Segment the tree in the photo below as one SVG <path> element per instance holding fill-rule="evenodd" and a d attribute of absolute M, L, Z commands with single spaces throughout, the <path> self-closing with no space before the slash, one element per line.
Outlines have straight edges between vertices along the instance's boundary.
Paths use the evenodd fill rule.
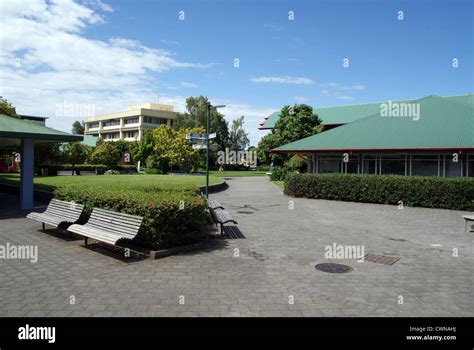
<path fill-rule="evenodd" d="M 34 164 L 35 170 L 38 174 L 41 167 L 46 167 L 60 163 L 61 159 L 60 143 L 53 142 L 51 143 L 43 143 L 35 144 L 34 149 Z"/>
<path fill-rule="evenodd" d="M 145 130 L 142 137 L 140 141 L 133 142 L 130 146 L 130 150 L 132 154 L 134 160 L 139 161 L 145 165 L 147 160 L 152 154 L 154 149 L 154 142 L 153 135 L 152 131 Z"/>
<path fill-rule="evenodd" d="M 154 151 L 153 155 L 156 162 L 161 158 L 165 159 L 171 167 L 177 166 L 182 172 L 189 172 L 199 164 L 199 150 L 192 148 L 192 144 L 185 138 L 188 133 L 203 133 L 206 131 L 202 128 L 189 128 L 177 130 L 164 126 L 153 130 Z"/>
<path fill-rule="evenodd" d="M 19 117 L 14 106 L 9 102 L 7 100 L 0 96 L 0 114 L 2 114 L 15 118 L 19 118 Z"/>
<path fill-rule="evenodd" d="M 250 142 L 248 137 L 248 133 L 246 133 L 243 127 L 244 121 L 244 116 L 243 116 L 232 121 L 231 133 L 230 131 L 229 139 L 230 149 L 235 151 L 244 150 L 246 149 Z"/>
<path fill-rule="evenodd" d="M 273 162 L 276 165 L 281 165 L 289 159 L 289 155 L 285 154 L 270 153 L 271 149 L 290 143 L 321 132 L 323 128 L 321 119 L 314 113 L 312 107 L 304 104 L 289 106 L 282 108 L 280 117 L 271 133 L 263 137 L 259 143 L 259 156 L 269 163 Z"/>
<path fill-rule="evenodd" d="M 71 142 L 63 145 L 61 149 L 61 157 L 65 163 L 72 165 L 72 175 L 76 174 L 75 173 L 75 165 L 84 163 L 91 149 L 89 146 L 82 144 L 78 142 Z"/>
<path fill-rule="evenodd" d="M 84 128 L 84 124 L 83 120 L 82 122 L 76 120 L 73 124 L 72 127 L 72 134 L 80 135 L 84 135 L 85 127 Z"/>
<path fill-rule="evenodd" d="M 201 96 L 197 97 L 188 97 L 186 100 L 186 113 L 179 113 L 174 120 L 174 127 L 178 129 L 201 128 L 206 128 L 206 121 L 208 113 L 208 109 L 209 101 L 207 97 Z M 210 129 L 209 133 L 216 133 L 216 137 L 214 141 L 222 150 L 227 146 L 229 133 L 227 122 L 222 114 L 216 109 L 211 109 L 209 124 L 210 124 Z"/>
<path fill-rule="evenodd" d="M 88 162 L 92 164 L 101 164 L 105 165 L 109 167 L 113 167 L 117 165 L 121 158 L 121 154 L 120 154 L 119 150 L 113 141 L 101 141 L 96 147 L 92 153 L 88 156 Z"/>

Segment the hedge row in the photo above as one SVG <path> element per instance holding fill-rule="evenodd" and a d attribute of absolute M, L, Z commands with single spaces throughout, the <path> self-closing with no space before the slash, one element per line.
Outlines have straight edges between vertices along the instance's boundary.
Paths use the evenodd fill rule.
<path fill-rule="evenodd" d="M 75 187 L 68 187 L 55 190 L 55 197 L 62 200 L 71 201 L 85 205 L 85 214 L 81 219 L 81 223 L 86 222 L 91 212 L 93 207 L 111 210 L 144 217 L 140 232 L 134 240 L 135 244 L 152 249 L 162 249 L 200 242 L 206 237 L 206 226 L 208 222 L 208 217 L 205 210 L 206 206 L 204 200 L 197 196 L 195 192 L 187 191 L 156 191 L 152 189 L 115 190 L 95 189 L 82 189 Z"/>
<path fill-rule="evenodd" d="M 474 211 L 474 179 L 468 178 L 452 178 L 382 175 L 342 174 L 299 174 L 291 173 L 286 176 L 284 187 L 284 193 L 290 196 L 322 199 L 387 204 L 397 204 L 402 200 L 404 205 L 423 207 Z"/>

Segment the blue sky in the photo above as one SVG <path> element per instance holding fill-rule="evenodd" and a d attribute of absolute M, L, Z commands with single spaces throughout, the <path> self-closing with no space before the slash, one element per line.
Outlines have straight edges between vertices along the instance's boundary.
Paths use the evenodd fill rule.
<path fill-rule="evenodd" d="M 230 106 L 222 111 L 229 121 L 243 114 L 246 118 L 246 127 L 254 146 L 265 133 L 256 129 L 264 116 L 286 104 L 305 103 L 315 106 L 350 104 L 420 97 L 432 94 L 445 95 L 472 93 L 474 81 L 473 70 L 473 2 L 456 0 L 436 1 L 217 1 L 105 1 L 93 0 L 55 3 L 41 0 L 7 1 L 1 4 L 2 23 L 15 25 L 16 30 L 6 30 L 0 37 L 2 41 L 0 68 L 1 94 L 15 104 L 19 112 L 50 116 L 50 125 L 68 131 L 75 117 L 58 115 L 56 106 L 61 103 L 94 104 L 97 113 L 116 111 L 130 104 L 157 101 L 174 104 L 177 110 L 183 110 L 186 96 L 206 94 L 214 103 L 224 103 Z M 459 59 L 459 68 L 452 68 L 452 58 Z M 349 58 L 349 67 L 343 68 L 343 58 Z M 185 20 L 179 20 L 179 11 L 184 11 Z M 403 11 L 404 19 L 398 20 L 398 11 Z M 18 2 L 27 7 L 27 11 L 19 9 Z M 289 20 L 289 11 L 294 11 L 294 20 Z M 238 68 L 233 65 L 236 58 L 241 62 Z M 26 37 L 31 38 L 22 44 L 16 43 Z"/>

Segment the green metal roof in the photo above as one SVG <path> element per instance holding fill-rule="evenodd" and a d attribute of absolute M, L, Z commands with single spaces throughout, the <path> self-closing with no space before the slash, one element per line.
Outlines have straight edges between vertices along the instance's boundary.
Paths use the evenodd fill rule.
<path fill-rule="evenodd" d="M 325 125 L 347 124 L 374 114 L 380 110 L 380 106 L 382 102 L 376 102 L 374 103 L 370 103 L 353 105 L 349 105 L 313 108 L 314 113 L 316 113 Z M 466 95 L 446 96 L 441 98 L 451 101 L 466 104 L 474 107 L 474 94 L 464 94 Z M 264 130 L 269 129 L 273 129 L 281 114 L 281 112 L 274 112 L 265 121 L 261 123 L 259 129 Z M 412 100 L 396 100 L 398 101 L 391 101 L 400 103 L 414 101 Z"/>
<path fill-rule="evenodd" d="M 96 146 L 98 141 L 99 141 L 99 137 L 91 135 L 81 135 L 83 138 L 82 144 L 89 146 L 95 147 Z"/>
<path fill-rule="evenodd" d="M 420 120 L 415 120 L 411 117 L 384 117 L 380 115 L 380 104 L 378 112 L 370 116 L 353 122 L 288 144 L 272 150 L 276 152 L 339 151 L 364 150 L 389 150 L 398 149 L 402 150 L 429 149 L 437 150 L 448 149 L 474 149 L 474 106 L 463 102 L 456 102 L 452 99 L 434 96 L 430 96 L 414 101 L 420 104 Z"/>
<path fill-rule="evenodd" d="M 24 120 L 13 118 L 3 114 L 0 114 L 0 138 L 9 138 L 13 139 L 18 138 L 39 140 L 46 141 L 81 141 L 84 139 L 79 135 L 72 135 L 68 133 L 50 128 L 39 124 L 33 121 Z"/>

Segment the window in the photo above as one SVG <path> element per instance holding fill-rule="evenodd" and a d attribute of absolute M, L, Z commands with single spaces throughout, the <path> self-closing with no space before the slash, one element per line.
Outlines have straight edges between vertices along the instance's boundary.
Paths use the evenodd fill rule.
<path fill-rule="evenodd" d="M 457 162 L 453 162 L 453 158 L 452 155 L 445 155 L 444 157 L 445 161 L 444 168 L 444 176 L 447 177 L 457 177 L 461 176 L 461 161 L 460 157 L 459 157 Z M 469 172 L 470 176 L 474 176 L 471 171 L 467 171 Z M 471 157 L 471 165 L 473 159 Z M 468 161 L 468 165 L 469 167 L 469 163 Z"/>
<path fill-rule="evenodd" d="M 377 164 L 377 157 L 375 156 L 364 156 L 363 161 L 363 173 L 366 174 L 376 174 Z"/>
<path fill-rule="evenodd" d="M 439 176 L 438 169 L 438 155 L 412 155 L 411 172 L 411 176 Z"/>
<path fill-rule="evenodd" d="M 93 123 L 89 123 L 89 129 L 99 128 L 99 122 L 95 122 Z"/>
<path fill-rule="evenodd" d="M 118 133 L 109 133 L 103 134 L 103 138 L 106 140 L 111 140 L 120 138 L 120 133 L 116 132 Z"/>
<path fill-rule="evenodd" d="M 467 167 L 467 176 L 472 177 L 474 177 L 474 155 L 470 155 L 468 156 Z"/>
<path fill-rule="evenodd" d="M 390 155 L 388 156 L 381 156 L 381 174 L 404 175 L 405 175 L 405 156 L 403 155 L 399 156 L 395 155 Z"/>
<path fill-rule="evenodd" d="M 103 127 L 118 126 L 120 125 L 120 120 L 118 119 L 113 119 L 109 120 L 103 122 Z"/>
<path fill-rule="evenodd" d="M 126 118 L 124 119 L 124 123 L 125 125 L 130 124 L 138 124 L 139 122 L 139 117 L 133 117 L 131 118 Z"/>
<path fill-rule="evenodd" d="M 318 159 L 318 173 L 339 173 L 341 172 L 341 168 L 342 158 L 337 156 L 319 156 Z"/>
<path fill-rule="evenodd" d="M 144 117 L 144 123 L 150 124 L 154 124 L 159 125 L 166 124 L 166 119 L 161 118 L 149 117 Z"/>
<path fill-rule="evenodd" d="M 124 137 L 127 138 L 137 138 L 138 136 L 138 131 L 128 131 L 124 133 Z"/>

